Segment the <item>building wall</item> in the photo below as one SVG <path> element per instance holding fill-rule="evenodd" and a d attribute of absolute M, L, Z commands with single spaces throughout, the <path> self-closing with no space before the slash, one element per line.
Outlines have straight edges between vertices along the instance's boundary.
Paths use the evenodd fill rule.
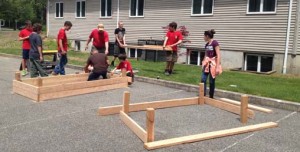
<path fill-rule="evenodd" d="M 243 57 L 240 59 L 242 52 L 250 53 L 283 54 L 285 49 L 285 45 L 287 26 L 289 0 L 277 0 L 276 14 L 267 14 L 247 15 L 247 0 L 215 0 L 214 3 L 213 15 L 209 16 L 191 16 L 191 10 L 192 0 L 182 0 L 174 2 L 174 0 L 145 0 L 144 17 L 129 17 L 130 0 L 120 0 L 120 19 L 124 22 L 127 33 L 126 37 L 127 42 L 136 43 L 138 39 L 163 39 L 165 34 L 161 28 L 172 21 L 176 21 L 180 25 L 185 25 L 188 29 L 190 33 L 189 40 L 191 40 L 190 47 L 203 48 L 205 43 L 203 40 L 203 32 L 208 29 L 215 29 L 217 33 L 214 38 L 220 42 L 223 59 L 224 68 L 243 66 Z M 117 24 L 117 0 L 112 0 L 112 18 L 103 19 L 99 18 L 100 8 L 100 0 L 86 0 L 86 18 L 82 19 L 75 18 L 75 0 L 50 0 L 50 36 L 55 36 L 65 20 L 69 20 L 73 22 L 74 26 L 68 34 L 69 38 L 78 39 L 87 39 L 90 32 L 100 22 L 104 23 L 106 29 L 110 35 L 110 41 L 113 42 L 114 40 L 113 32 Z M 63 19 L 55 19 L 55 1 L 64 1 L 65 10 Z M 296 0 L 294 0 L 289 47 L 291 53 L 292 48 L 296 11 Z M 278 65 L 284 60 L 274 59 L 274 64 Z M 239 58 L 231 61 L 230 56 L 238 56 Z M 296 52 L 300 55 L 300 49 Z M 281 66 L 275 66 L 279 69 Z"/>

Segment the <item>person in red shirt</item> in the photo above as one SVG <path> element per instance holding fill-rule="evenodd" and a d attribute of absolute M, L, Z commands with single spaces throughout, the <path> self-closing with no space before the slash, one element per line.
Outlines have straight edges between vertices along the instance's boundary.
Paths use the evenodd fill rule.
<path fill-rule="evenodd" d="M 19 36 L 19 41 L 23 41 L 22 48 L 22 73 L 21 71 L 22 76 L 24 76 L 28 74 L 27 69 L 26 71 L 26 67 L 28 68 L 30 67 L 25 65 L 28 65 L 29 55 L 30 46 L 29 37 L 32 32 L 32 24 L 30 20 L 28 20 L 25 22 L 26 26 L 23 30 L 20 31 Z"/>
<path fill-rule="evenodd" d="M 64 23 L 64 27 L 61 28 L 58 33 L 57 39 L 58 53 L 59 61 L 57 65 L 55 67 L 54 72 L 53 70 L 52 75 L 56 75 L 60 74 L 61 75 L 65 75 L 65 70 L 64 68 L 68 61 L 67 56 L 68 46 L 68 42 L 66 34 L 66 31 L 69 31 L 71 29 L 72 25 L 73 24 L 69 21 L 67 21 Z"/>
<path fill-rule="evenodd" d="M 108 54 L 109 41 L 109 37 L 108 33 L 104 30 L 104 25 L 102 24 L 98 24 L 98 28 L 93 30 L 90 35 L 87 41 L 85 50 L 89 49 L 88 48 L 88 46 L 92 39 L 93 39 L 93 44 L 91 52 L 95 49 L 98 50 L 99 53 L 103 53 Z"/>
<path fill-rule="evenodd" d="M 120 69 L 122 72 L 122 70 L 126 70 L 126 75 L 130 77 L 132 77 L 132 83 L 134 80 L 134 75 L 132 67 L 130 62 L 129 61 L 128 59 L 127 61 L 127 55 L 125 54 L 120 54 L 118 57 L 118 58 L 120 61 L 119 65 L 113 70 L 112 71 L 111 73 L 114 74 L 117 69 Z M 131 84 L 130 82 L 129 84 Z"/>
<path fill-rule="evenodd" d="M 166 51 L 166 64 L 165 75 L 169 75 L 172 74 L 175 62 L 177 62 L 178 56 L 178 52 L 177 54 L 178 49 L 177 45 L 181 44 L 183 39 L 183 37 L 180 31 L 176 31 L 177 27 L 177 23 L 175 22 L 171 22 L 169 25 L 169 30 L 166 35 L 163 46 L 164 49 L 167 46 L 172 48 L 173 51 Z"/>

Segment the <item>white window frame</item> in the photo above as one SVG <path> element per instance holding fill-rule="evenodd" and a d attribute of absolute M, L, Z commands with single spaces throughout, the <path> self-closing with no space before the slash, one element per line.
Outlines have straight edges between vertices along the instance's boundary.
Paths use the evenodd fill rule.
<path fill-rule="evenodd" d="M 59 4 L 63 4 L 64 5 L 64 3 L 62 2 L 56 2 L 55 4 L 55 18 L 63 18 L 65 17 L 61 16 L 61 5 Z M 59 15 L 58 13 L 59 17 L 56 16 L 57 15 L 56 12 L 56 7 L 58 3 L 59 5 Z M 63 7 L 64 7 L 65 6 L 63 6 Z M 64 11 L 63 12 L 64 14 Z"/>
<path fill-rule="evenodd" d="M 77 0 L 75 2 L 75 18 L 81 18 L 86 18 L 86 15 L 87 15 L 86 12 L 86 4 L 87 6 L 86 0 Z M 82 7 L 80 7 L 80 16 L 78 17 L 77 14 L 77 2 L 83 2 L 84 1 L 85 3 L 85 16 L 83 17 L 82 16 Z M 79 4 L 82 6 L 82 3 Z"/>
<path fill-rule="evenodd" d="M 142 16 L 138 16 L 138 8 L 138 4 L 139 0 L 137 0 L 136 5 L 137 6 L 136 9 L 136 13 L 137 15 L 135 16 L 131 16 L 131 0 L 130 0 L 129 7 L 129 17 L 140 18 L 144 17 L 145 11 L 145 6 L 146 0 L 144 0 L 143 13 L 143 15 Z"/>
<path fill-rule="evenodd" d="M 272 55 L 256 54 L 246 53 L 245 56 L 244 67 L 244 71 L 247 71 L 247 61 L 248 55 L 253 56 L 257 56 L 258 58 L 257 67 L 257 71 L 255 72 L 261 72 L 261 57 L 272 57 L 273 58 L 272 69 L 273 71 L 274 65 L 274 56 Z"/>
<path fill-rule="evenodd" d="M 214 1 L 216 0 L 211 0 L 213 1 L 212 4 L 212 13 L 211 13 L 207 14 L 209 13 L 204 14 L 204 0 L 202 0 L 201 9 L 201 13 L 199 14 L 193 14 L 193 10 L 194 0 L 192 0 L 191 11 L 191 16 L 212 16 L 214 12 Z"/>
<path fill-rule="evenodd" d="M 107 8 L 108 6 L 107 6 L 107 2 L 108 0 L 105 0 L 106 1 L 106 3 L 105 2 L 106 6 L 105 6 L 105 16 L 102 16 L 101 10 L 102 11 L 101 8 L 102 8 L 102 2 L 103 0 L 100 0 L 100 13 L 99 16 L 100 16 L 100 18 L 112 18 L 112 8 L 111 8 L 111 16 L 107 16 Z M 111 3 L 112 3 L 112 0 L 111 0 Z M 111 7 L 112 7 L 112 6 Z"/>
<path fill-rule="evenodd" d="M 277 0 L 275 0 L 275 8 L 273 12 L 267 11 L 269 12 L 264 12 L 263 9 L 263 4 L 264 0 L 261 0 L 260 7 L 260 11 L 258 12 L 249 12 L 249 4 L 250 0 L 247 0 L 247 14 L 276 14 L 277 10 Z"/>

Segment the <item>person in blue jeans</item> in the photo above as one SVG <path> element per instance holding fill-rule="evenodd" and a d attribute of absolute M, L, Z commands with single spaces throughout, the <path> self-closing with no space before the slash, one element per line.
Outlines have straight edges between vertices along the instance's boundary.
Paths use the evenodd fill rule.
<path fill-rule="evenodd" d="M 209 92 L 209 97 L 212 98 L 214 97 L 215 86 L 215 82 L 216 76 L 222 73 L 222 68 L 220 62 L 221 58 L 220 53 L 220 48 L 219 43 L 215 40 L 213 39 L 215 32 L 213 29 L 212 30 L 208 30 L 204 32 L 204 40 L 207 42 L 205 46 L 205 56 L 202 62 L 202 75 L 201 82 L 204 83 L 204 94 L 206 97 L 206 83 L 208 76 L 209 78 L 209 85 L 210 83 Z"/>
<path fill-rule="evenodd" d="M 59 62 L 55 67 L 54 72 L 53 70 L 52 75 L 56 75 L 60 74 L 61 75 L 65 75 L 65 71 L 64 67 L 68 62 L 67 56 L 68 46 L 68 42 L 66 34 L 66 31 L 69 31 L 71 29 L 72 25 L 73 24 L 69 21 L 67 21 L 64 23 L 64 27 L 61 28 L 58 33 L 57 40 L 58 52 Z"/>

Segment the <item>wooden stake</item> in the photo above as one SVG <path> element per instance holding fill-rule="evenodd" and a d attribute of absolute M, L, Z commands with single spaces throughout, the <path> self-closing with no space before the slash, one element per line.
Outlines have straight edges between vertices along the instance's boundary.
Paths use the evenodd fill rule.
<path fill-rule="evenodd" d="M 16 72 L 15 75 L 15 80 L 20 81 L 21 81 L 21 76 L 20 72 Z"/>
<path fill-rule="evenodd" d="M 247 118 L 248 114 L 247 112 L 248 108 L 248 96 L 246 95 L 242 95 L 241 98 L 241 110 L 240 119 L 241 123 L 246 124 L 248 121 L 248 116 Z"/>
<path fill-rule="evenodd" d="M 205 104 L 204 97 L 204 83 L 200 83 L 199 88 L 199 103 L 200 105 L 204 105 Z"/>
<path fill-rule="evenodd" d="M 127 114 L 129 113 L 129 108 L 130 96 L 130 92 L 126 91 L 125 91 L 123 95 L 123 107 L 122 111 Z"/>
<path fill-rule="evenodd" d="M 126 76 L 127 71 L 124 69 L 121 70 L 122 74 L 122 77 L 126 77 L 127 75 Z"/>
<path fill-rule="evenodd" d="M 147 142 L 153 142 L 154 140 L 154 124 L 155 114 L 155 110 L 152 108 L 147 108 L 146 118 L 147 118 L 146 122 L 147 130 Z"/>
<path fill-rule="evenodd" d="M 37 80 L 37 86 L 39 87 L 43 86 L 43 82 L 42 78 L 39 77 Z"/>

